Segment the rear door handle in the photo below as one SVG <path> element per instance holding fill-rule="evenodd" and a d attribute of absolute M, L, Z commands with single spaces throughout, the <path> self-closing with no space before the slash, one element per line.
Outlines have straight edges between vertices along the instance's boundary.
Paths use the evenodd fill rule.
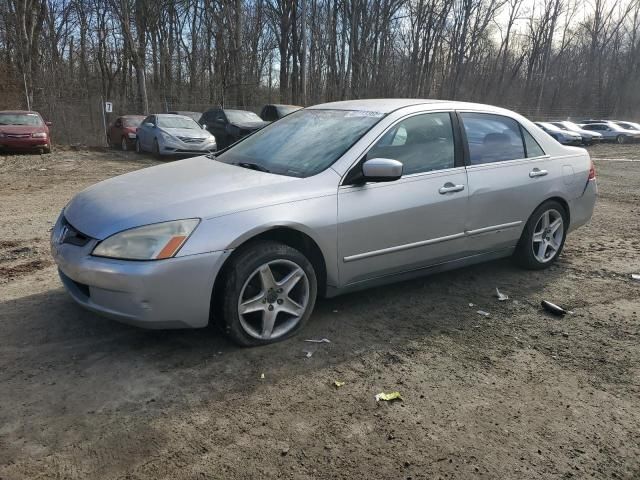
<path fill-rule="evenodd" d="M 548 172 L 547 170 L 541 170 L 537 168 L 535 168 L 530 172 L 529 173 L 529 177 L 532 178 L 538 177 L 545 176 L 549 173 Z"/>
<path fill-rule="evenodd" d="M 439 189 L 439 193 L 441 194 L 445 194 L 455 192 L 463 191 L 465 187 L 464 185 L 455 185 L 451 182 L 447 182 Z"/>

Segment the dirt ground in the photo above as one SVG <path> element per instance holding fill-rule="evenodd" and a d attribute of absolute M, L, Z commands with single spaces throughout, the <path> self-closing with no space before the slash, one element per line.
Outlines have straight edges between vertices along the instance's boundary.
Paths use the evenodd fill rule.
<path fill-rule="evenodd" d="M 640 160 L 640 145 L 593 147 L 601 193 L 592 223 L 568 237 L 564 255 L 548 272 L 524 272 L 505 260 L 319 302 L 308 328 L 298 337 L 264 348 L 239 349 L 212 329 L 185 331 L 145 331 L 106 320 L 77 307 L 62 289 L 48 251 L 48 232 L 62 207 L 79 190 L 102 179 L 158 163 L 132 153 L 62 150 L 43 156 L 0 156 L 0 479 L 236 479 L 259 478 L 322 479 L 471 479 L 640 478 L 640 282 L 631 281 L 630 273 L 640 273 L 640 162 L 605 160 L 612 159 Z M 550 317 L 539 308 L 541 299 L 553 300 L 575 312 L 563 318 Z M 400 390 L 404 402 L 375 403 L 375 393 Z M 496 286 L 511 298 L 501 303 L 494 296 Z M 327 337 L 332 343 L 310 344 L 302 340 Z M 479 308 L 492 314 L 487 318 L 475 313 Z"/>

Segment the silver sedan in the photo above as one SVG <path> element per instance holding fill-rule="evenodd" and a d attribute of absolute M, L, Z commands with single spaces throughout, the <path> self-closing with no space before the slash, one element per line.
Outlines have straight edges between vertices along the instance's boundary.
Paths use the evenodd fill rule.
<path fill-rule="evenodd" d="M 216 138 L 190 117 L 173 114 L 154 114 L 145 118 L 137 131 L 136 146 L 136 151 L 140 153 L 145 151 L 154 153 L 157 157 L 173 155 L 198 154 L 216 151 Z"/>
<path fill-rule="evenodd" d="M 93 311 L 130 324 L 152 328 L 203 327 L 214 321 L 240 345 L 260 345 L 283 339 L 300 330 L 310 318 L 316 299 L 511 255 L 521 267 L 542 270 L 557 261 L 568 233 L 590 220 L 597 195 L 594 167 L 585 149 L 562 146 L 527 119 L 511 111 L 483 105 L 443 101 L 394 99 L 336 102 L 300 110 L 246 138 L 218 155 L 203 156 L 140 170 L 99 183 L 77 194 L 62 212 L 52 232 L 51 247 L 64 286 L 76 302 Z"/>

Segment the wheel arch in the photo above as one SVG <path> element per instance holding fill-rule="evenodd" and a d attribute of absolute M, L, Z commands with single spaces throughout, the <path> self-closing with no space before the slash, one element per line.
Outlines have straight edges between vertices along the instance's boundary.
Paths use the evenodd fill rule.
<path fill-rule="evenodd" d="M 308 234 L 299 229 L 289 225 L 273 225 L 259 231 L 249 232 L 233 242 L 233 251 L 224 262 L 214 282 L 211 299 L 211 312 L 214 316 L 220 303 L 219 299 L 223 289 L 222 286 L 233 260 L 239 253 L 253 244 L 260 241 L 276 241 L 282 243 L 298 250 L 308 258 L 314 268 L 317 278 L 318 296 L 325 296 L 327 287 L 327 266 L 325 257 L 317 242 Z"/>

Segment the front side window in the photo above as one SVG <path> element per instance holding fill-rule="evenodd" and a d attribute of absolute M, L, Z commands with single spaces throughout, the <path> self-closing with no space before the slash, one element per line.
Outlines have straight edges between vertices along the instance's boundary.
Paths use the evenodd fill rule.
<path fill-rule="evenodd" d="M 304 177 L 314 175 L 326 169 L 337 160 L 357 141 L 385 115 L 380 113 L 364 111 L 331 110 L 309 109 L 296 112 L 260 130 L 233 146 L 215 158 L 220 161 L 243 166 L 251 163 L 253 168 L 287 176 Z"/>
<path fill-rule="evenodd" d="M 444 169 L 453 168 L 455 164 L 455 152 L 452 123 L 449 113 L 427 113 L 413 116 L 399 122 L 383 135 L 367 154 L 367 159 L 380 158 L 385 158 L 397 160 L 403 163 L 403 174 L 406 175 Z"/>
<path fill-rule="evenodd" d="M 511 118 L 499 115 L 479 113 L 461 113 L 469 149 L 470 163 L 474 165 L 505 161 L 525 158 L 524 144 L 518 122 Z"/>

